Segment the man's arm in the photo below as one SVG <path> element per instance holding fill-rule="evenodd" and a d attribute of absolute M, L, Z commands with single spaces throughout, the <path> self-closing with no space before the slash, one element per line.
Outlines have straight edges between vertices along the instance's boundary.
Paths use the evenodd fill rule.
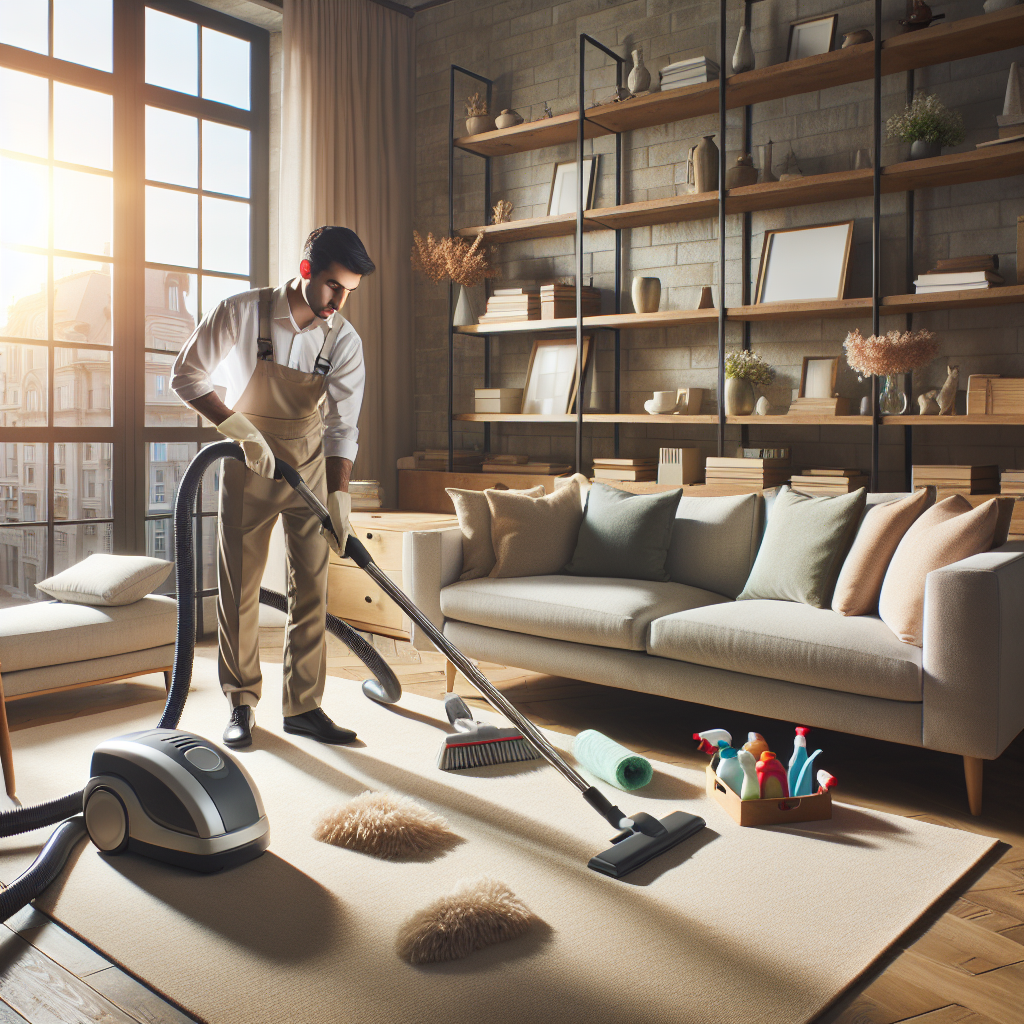
<path fill-rule="evenodd" d="M 339 491 L 348 491 L 353 461 L 342 457 L 326 457 L 326 476 L 328 492 Z"/>
<path fill-rule="evenodd" d="M 215 426 L 219 426 L 227 418 L 232 415 L 232 411 L 219 397 L 214 390 L 187 402 Z"/>

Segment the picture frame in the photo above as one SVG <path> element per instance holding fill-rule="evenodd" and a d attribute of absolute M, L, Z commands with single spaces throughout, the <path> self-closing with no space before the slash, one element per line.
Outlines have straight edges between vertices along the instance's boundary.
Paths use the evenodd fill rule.
<path fill-rule="evenodd" d="M 796 228 L 777 229 L 765 231 L 755 293 L 755 304 L 787 301 L 840 300 L 845 295 L 849 257 L 851 248 L 854 222 L 850 221 Z"/>
<path fill-rule="evenodd" d="M 834 398 L 838 371 L 839 357 L 811 357 L 805 356 L 803 359 L 798 398 Z"/>
<path fill-rule="evenodd" d="M 555 164 L 549 196 L 547 215 L 551 216 L 576 212 L 576 159 Z M 583 158 L 583 173 L 585 193 L 585 209 L 591 208 L 595 190 L 598 156 Z"/>
<path fill-rule="evenodd" d="M 576 375 L 577 361 L 576 338 L 573 334 L 539 337 L 534 340 L 527 370 L 521 410 L 522 414 L 545 415 L 565 414 L 573 412 L 579 389 L 579 382 Z M 583 375 L 586 376 L 592 335 L 586 334 L 582 338 L 583 352 Z"/>
<path fill-rule="evenodd" d="M 834 49 L 837 25 L 837 13 L 800 20 L 790 24 L 786 61 L 791 61 L 828 52 Z"/>

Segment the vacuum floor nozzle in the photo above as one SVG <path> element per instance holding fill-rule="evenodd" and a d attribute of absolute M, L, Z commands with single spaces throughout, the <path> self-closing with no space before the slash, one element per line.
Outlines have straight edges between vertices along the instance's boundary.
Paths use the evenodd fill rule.
<path fill-rule="evenodd" d="M 676 810 L 662 819 L 651 819 L 660 823 L 662 829 L 648 828 L 645 832 L 638 829 L 627 830 L 614 840 L 610 848 L 594 856 L 588 863 L 589 869 L 617 878 L 621 878 L 704 828 L 706 824 L 703 818 Z M 639 814 L 634 816 L 634 820 L 648 816 Z M 659 832 L 655 836 L 648 832 Z"/>

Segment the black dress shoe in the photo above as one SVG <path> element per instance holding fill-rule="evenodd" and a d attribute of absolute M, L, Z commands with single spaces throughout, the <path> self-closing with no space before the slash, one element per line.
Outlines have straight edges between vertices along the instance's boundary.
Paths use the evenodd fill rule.
<path fill-rule="evenodd" d="M 307 736 L 328 744 L 344 744 L 354 741 L 357 737 L 355 732 L 336 726 L 321 708 L 316 708 L 308 712 L 293 716 L 284 717 L 284 732 Z"/>
<path fill-rule="evenodd" d="M 251 730 L 254 724 L 254 715 L 251 707 L 243 704 L 232 708 L 231 716 L 223 735 L 223 741 L 226 746 L 237 749 L 251 746 L 252 742 Z"/>

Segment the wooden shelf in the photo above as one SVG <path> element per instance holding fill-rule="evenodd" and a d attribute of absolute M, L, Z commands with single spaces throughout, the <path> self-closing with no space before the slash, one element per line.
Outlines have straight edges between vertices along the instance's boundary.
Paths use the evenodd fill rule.
<path fill-rule="evenodd" d="M 583 417 L 584 423 L 673 423 L 715 425 L 718 421 L 717 415 L 712 414 L 690 415 L 675 414 L 661 415 L 619 413 L 584 413 Z M 463 413 L 453 415 L 455 420 L 475 422 L 571 423 L 575 423 L 577 418 L 576 413 L 543 415 L 535 414 L 496 414 Z"/>
<path fill-rule="evenodd" d="M 858 426 L 870 427 L 872 423 L 872 416 L 846 415 L 802 415 L 774 414 L 768 415 L 731 416 L 726 418 L 726 425 L 753 425 L 762 424 L 800 426 L 822 426 L 827 425 Z"/>
<path fill-rule="evenodd" d="M 926 416 L 905 414 L 882 416 L 882 425 L 926 427 L 995 426 L 1024 426 L 1024 413 L 1018 415 Z M 871 416 L 849 415 L 800 415 L 774 414 L 768 415 L 730 416 L 726 418 L 726 425 L 847 426 L 871 427 Z M 584 413 L 584 423 L 647 423 L 701 425 L 715 425 L 719 421 L 716 414 L 682 415 L 677 414 L 659 415 L 618 413 Z M 510 423 L 576 423 L 576 414 L 554 414 L 550 415 L 505 413 L 501 414 L 462 413 L 453 415 L 455 420 L 473 422 Z"/>
<path fill-rule="evenodd" d="M 886 194 L 984 180 L 992 180 L 1024 173 L 1024 141 L 890 165 L 882 170 L 881 191 Z M 870 167 L 739 187 L 728 191 L 726 197 L 726 214 L 783 208 L 871 196 L 873 187 L 873 172 Z M 674 223 L 717 216 L 718 200 L 717 191 L 676 196 L 584 211 L 584 229 L 588 231 Z M 464 237 L 473 237 L 482 232 L 489 243 L 573 235 L 576 228 L 575 213 L 551 217 L 527 218 L 498 225 L 478 226 L 459 229 L 458 234 Z"/>
<path fill-rule="evenodd" d="M 937 24 L 882 41 L 882 75 L 886 75 L 1019 46 L 1024 28 L 1024 6 L 1020 5 L 999 11 Z M 726 105 L 728 109 L 871 79 L 874 72 L 874 45 L 873 41 L 759 69 L 726 78 Z M 719 83 L 714 81 L 590 108 L 585 112 L 585 138 L 643 128 L 717 112 Z M 576 140 L 578 116 L 573 112 L 552 118 L 455 140 L 455 145 L 468 151 L 491 156 L 522 152 Z"/>
<path fill-rule="evenodd" d="M 626 313 L 583 317 L 583 330 L 604 329 L 654 328 L 701 323 L 716 323 L 718 318 L 718 311 L 713 309 L 664 311 L 648 314 Z M 493 334 L 544 332 L 550 331 L 575 332 L 576 318 L 559 319 L 522 321 L 505 324 L 480 324 L 454 328 L 458 333 L 482 335 Z"/>
<path fill-rule="evenodd" d="M 965 415 L 948 416 L 903 414 L 882 416 L 882 425 L 893 425 L 919 427 L 997 426 L 1024 426 L 1024 413 L 1019 414 Z"/>

